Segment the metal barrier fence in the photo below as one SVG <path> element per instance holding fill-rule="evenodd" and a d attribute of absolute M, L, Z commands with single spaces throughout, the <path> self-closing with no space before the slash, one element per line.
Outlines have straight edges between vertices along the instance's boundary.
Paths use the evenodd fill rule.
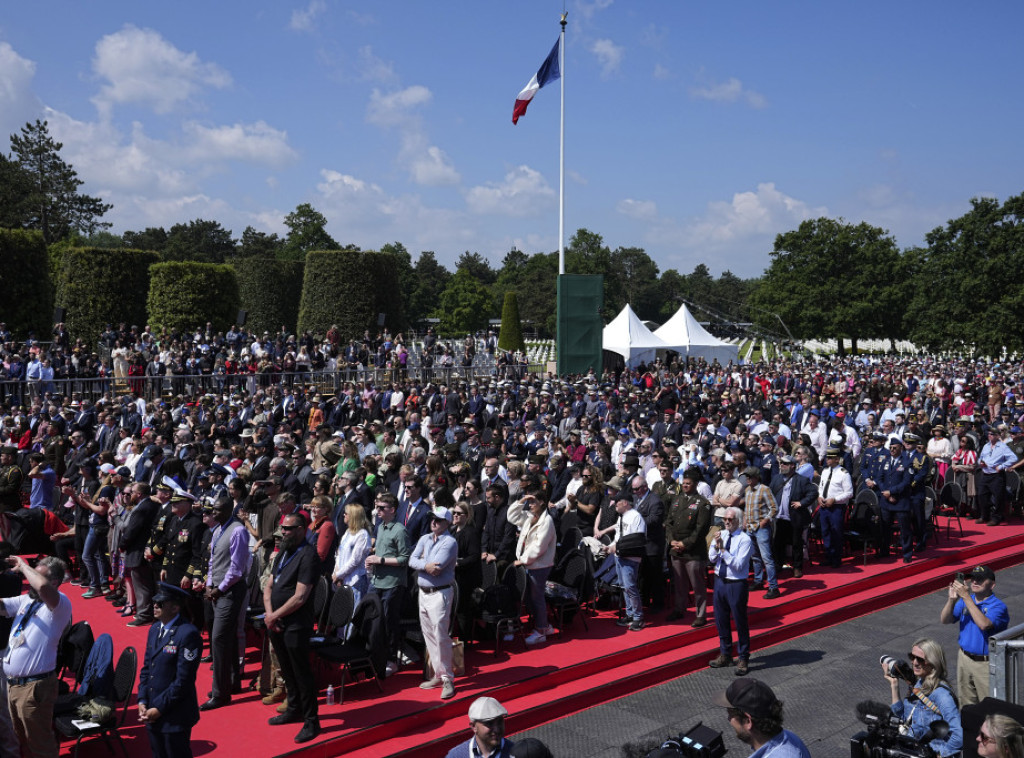
<path fill-rule="evenodd" d="M 990 696 L 1015 704 L 1024 704 L 1024 624 L 1021 624 L 989 638 Z"/>
<path fill-rule="evenodd" d="M 446 384 L 492 379 L 520 380 L 529 374 L 542 374 L 546 369 L 541 363 L 524 367 L 442 367 L 426 368 L 415 366 L 404 369 L 343 369 L 333 372 L 315 371 L 222 375 L 213 374 L 57 379 L 45 382 L 33 381 L 0 381 L 0 403 L 29 403 L 37 399 L 57 395 L 94 400 L 136 392 L 147 401 L 178 395 L 187 396 L 211 393 L 221 394 L 243 389 L 251 393 L 259 389 L 274 386 L 298 386 L 310 388 L 325 396 L 334 396 L 348 382 L 362 383 L 368 381 L 376 386 L 397 381 L 433 382 Z"/>

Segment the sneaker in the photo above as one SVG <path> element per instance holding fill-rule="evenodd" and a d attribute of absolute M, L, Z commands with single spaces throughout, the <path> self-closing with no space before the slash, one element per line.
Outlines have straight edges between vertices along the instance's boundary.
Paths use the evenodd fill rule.
<path fill-rule="evenodd" d="M 635 619 L 632 624 L 628 627 L 629 631 L 639 631 L 643 629 L 645 625 L 644 621 L 641 619 Z"/>
<path fill-rule="evenodd" d="M 100 589 L 95 588 L 91 588 L 81 596 L 84 599 L 92 599 L 97 597 L 101 597 L 103 593 Z"/>
<path fill-rule="evenodd" d="M 525 644 L 530 645 L 534 645 L 542 643 L 546 641 L 546 636 L 535 630 L 535 631 L 525 638 Z"/>
<path fill-rule="evenodd" d="M 397 673 L 399 667 L 397 663 L 393 661 L 388 661 L 386 664 L 385 673 L 385 677 L 389 677 Z"/>
<path fill-rule="evenodd" d="M 629 627 L 632 623 L 633 620 L 630 617 L 626 616 L 616 621 L 616 625 L 620 627 Z"/>
<path fill-rule="evenodd" d="M 434 678 L 421 682 L 419 686 L 422 689 L 427 690 L 436 688 L 442 685 L 443 681 L 440 677 L 434 677 Z"/>
<path fill-rule="evenodd" d="M 456 694 L 454 685 L 452 679 L 445 678 L 443 681 L 443 686 L 441 695 L 441 699 L 444 700 L 451 699 Z"/>
<path fill-rule="evenodd" d="M 721 654 L 717 657 L 709 662 L 709 666 L 712 668 L 724 668 L 733 665 L 733 661 L 731 657 Z"/>
<path fill-rule="evenodd" d="M 546 636 L 554 635 L 558 632 L 553 626 L 549 625 L 539 631 Z"/>
<path fill-rule="evenodd" d="M 767 600 L 775 599 L 781 597 L 781 592 L 776 588 L 772 588 L 765 592 L 762 597 Z"/>

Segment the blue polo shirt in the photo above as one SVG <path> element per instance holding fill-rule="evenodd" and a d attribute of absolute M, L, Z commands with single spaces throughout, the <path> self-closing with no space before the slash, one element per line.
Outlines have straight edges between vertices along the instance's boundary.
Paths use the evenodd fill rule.
<path fill-rule="evenodd" d="M 985 616 L 993 622 L 993 627 L 987 632 L 983 632 L 974 621 L 965 606 L 963 599 L 957 600 L 953 610 L 953 616 L 959 620 L 960 630 L 958 641 L 961 648 L 967 653 L 974 655 L 984 656 L 989 654 L 988 643 L 988 637 L 1003 631 L 1008 627 L 1009 616 L 1006 604 L 995 596 L 991 595 L 980 602 L 972 595 L 973 599 Z"/>
<path fill-rule="evenodd" d="M 40 470 L 41 478 L 32 478 L 30 497 L 30 508 L 44 508 L 53 512 L 54 508 L 53 495 L 56 482 L 56 476 L 55 472 L 48 464 L 45 468 Z"/>

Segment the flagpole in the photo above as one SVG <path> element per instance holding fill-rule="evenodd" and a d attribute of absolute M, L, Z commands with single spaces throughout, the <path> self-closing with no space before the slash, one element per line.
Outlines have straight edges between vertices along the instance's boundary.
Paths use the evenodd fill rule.
<path fill-rule="evenodd" d="M 564 200 L 565 178 L 565 88 L 565 37 L 567 12 L 563 12 L 560 22 L 561 28 L 560 60 L 561 100 L 560 145 L 560 177 L 559 200 L 559 275 L 565 275 L 564 237 Z"/>

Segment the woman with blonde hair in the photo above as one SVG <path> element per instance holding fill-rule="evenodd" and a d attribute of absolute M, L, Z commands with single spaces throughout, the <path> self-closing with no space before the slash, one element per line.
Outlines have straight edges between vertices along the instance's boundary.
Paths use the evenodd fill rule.
<path fill-rule="evenodd" d="M 921 740 L 930 733 L 932 722 L 942 719 L 949 725 L 948 735 L 943 739 L 932 739 L 929 744 L 938 756 L 949 756 L 959 753 L 963 745 L 963 732 L 957 699 L 946 679 L 946 663 L 943 649 L 937 641 L 929 638 L 921 638 L 914 643 L 908 656 L 916 679 L 906 698 L 899 698 L 899 679 L 891 674 L 883 662 L 882 667 L 884 676 L 890 686 L 892 702 L 891 711 L 903 721 L 906 729 L 916 739 Z"/>
<path fill-rule="evenodd" d="M 1024 727 L 1014 719 L 1001 714 L 994 714 L 987 716 L 977 736 L 977 756 L 984 758 L 1024 758 Z"/>
<path fill-rule="evenodd" d="M 365 561 L 371 550 L 370 523 L 362 504 L 350 503 L 344 507 L 343 519 L 346 528 L 342 535 L 337 552 L 332 578 L 334 586 L 348 586 L 352 590 L 356 606 L 367 591 L 368 583 Z"/>

